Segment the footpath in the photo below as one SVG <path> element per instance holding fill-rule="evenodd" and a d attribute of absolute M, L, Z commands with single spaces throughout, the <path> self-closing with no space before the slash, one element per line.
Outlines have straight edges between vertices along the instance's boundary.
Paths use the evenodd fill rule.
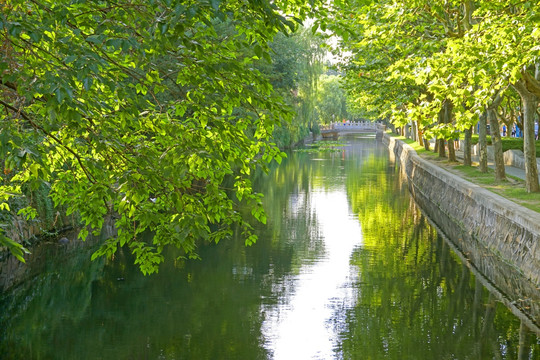
<path fill-rule="evenodd" d="M 515 166 L 509 165 L 505 165 L 505 171 L 507 175 L 510 175 L 520 179 L 525 180 L 525 170 L 521 168 Z M 459 150 L 456 150 L 456 158 L 457 158 L 459 162 L 463 162 L 463 151 Z M 478 165 L 479 161 L 479 157 L 476 155 L 472 155 L 472 163 Z M 488 159 L 488 167 L 493 168 L 494 170 L 495 166 L 493 159 Z M 540 179 L 540 173 L 539 175 L 539 181 Z"/>
<path fill-rule="evenodd" d="M 521 158 L 517 160 L 519 161 L 512 162 L 513 164 L 517 163 L 521 166 L 516 166 L 508 164 L 505 165 L 505 170 L 506 174 L 520 179 L 525 180 L 525 175 L 523 153 L 519 154 L 515 153 L 512 155 L 516 158 Z M 495 165 L 493 157 L 493 152 L 489 150 L 492 146 L 488 146 L 488 166 L 490 168 L 495 169 Z M 458 148 L 455 151 L 457 160 L 462 163 L 463 163 L 464 152 Z M 479 162 L 479 156 L 472 154 L 471 156 L 473 165 L 478 166 Z M 540 157 L 537 158 L 537 163 L 539 167 L 539 182 L 540 180 Z M 433 138 L 430 142 L 432 150 L 435 146 Z"/>

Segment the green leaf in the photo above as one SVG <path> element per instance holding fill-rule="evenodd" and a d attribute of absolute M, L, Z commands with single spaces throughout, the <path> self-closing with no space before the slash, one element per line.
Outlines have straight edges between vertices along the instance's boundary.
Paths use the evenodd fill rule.
<path fill-rule="evenodd" d="M 167 246 L 180 247 L 188 258 L 196 258 L 197 241 L 221 238 L 243 224 L 250 213 L 240 214 L 235 204 L 258 202 L 248 179 L 238 179 L 233 192 L 223 188 L 229 178 L 253 173 L 257 167 L 268 169 L 263 160 L 282 159 L 272 136 L 274 129 L 285 132 L 283 146 L 306 135 L 309 121 L 314 121 L 318 74 L 322 72 L 320 43 L 306 31 L 285 35 L 277 32 L 292 26 L 283 14 L 296 16 L 299 23 L 318 5 L 301 2 L 230 1 L 213 0 L 188 2 L 156 1 L 137 8 L 136 17 L 117 6 L 105 12 L 102 2 L 76 1 L 67 6 L 53 6 L 52 10 L 30 8 L 24 0 L 14 0 L 8 11 L 1 14 L 6 43 L 20 50 L 9 52 L 0 62 L 0 81 L 16 88 L 24 103 L 19 112 L 7 107 L 7 119 L 0 133 L 1 158 L 5 159 L 6 185 L 31 189 L 36 184 L 50 184 L 50 197 L 83 223 L 79 238 L 101 231 L 105 214 L 115 211 L 119 238 L 108 241 L 91 258 L 113 255 L 119 245 L 128 245 L 143 273 L 155 272 L 163 259 L 161 252 Z M 143 232 L 156 233 L 154 248 L 148 248 L 139 235 Z M 18 109 L 22 102 L 8 96 L 4 102 Z M 30 218 L 38 215 L 34 208 L 26 208 L 20 213 Z M 258 208 L 255 215 L 262 222 L 267 221 L 263 211 Z M 256 239 L 246 230 L 243 236 L 252 244 Z M 297 119 L 292 115 L 300 108 L 306 110 Z M 7 198 L 0 201 L 3 210 L 8 210 Z"/>
<path fill-rule="evenodd" d="M 65 64 L 66 63 L 67 64 L 71 63 L 77 59 L 77 56 L 75 55 L 70 55 L 68 56 L 64 59 Z"/>
<path fill-rule="evenodd" d="M 258 58 L 262 58 L 263 51 L 261 46 L 258 43 L 254 48 L 254 52 L 257 56 Z"/>
<path fill-rule="evenodd" d="M 86 38 L 86 41 L 92 43 L 97 44 L 101 44 L 102 42 L 102 36 L 100 35 L 91 35 Z"/>
<path fill-rule="evenodd" d="M 211 5 L 213 9 L 217 11 L 219 10 L 219 6 L 221 2 L 221 0 L 210 0 Z"/>
<path fill-rule="evenodd" d="M 0 232 L 0 245 L 3 246 L 7 247 L 10 252 L 20 261 L 24 263 L 26 262 L 24 258 L 24 254 L 30 254 L 30 252 L 24 247 L 20 244 L 8 238 Z"/>
<path fill-rule="evenodd" d="M 93 80 L 91 77 L 85 77 L 83 81 L 83 86 L 86 91 L 89 91 L 91 88 Z"/>

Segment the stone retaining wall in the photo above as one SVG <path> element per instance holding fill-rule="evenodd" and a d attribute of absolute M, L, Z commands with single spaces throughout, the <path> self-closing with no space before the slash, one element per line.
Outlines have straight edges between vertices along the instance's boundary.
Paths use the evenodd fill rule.
<path fill-rule="evenodd" d="M 503 155 L 504 164 L 507 165 L 525 170 L 525 161 L 523 151 L 519 150 L 511 149 L 504 152 Z M 493 146 L 487 146 L 487 150 L 488 160 L 494 162 L 494 153 Z M 479 145 L 478 144 L 471 146 L 471 154 L 475 156 L 479 156 Z M 465 144 L 463 140 L 460 140 L 460 147 L 461 149 L 465 148 Z M 540 158 L 537 158 L 537 165 L 540 170 Z"/>
<path fill-rule="evenodd" d="M 516 167 L 524 170 L 525 168 L 525 160 L 524 156 L 523 151 L 519 150 L 515 150 L 511 149 L 512 150 L 508 150 L 503 154 L 504 158 L 504 161 L 505 165 L 508 165 Z M 537 166 L 540 170 L 540 158 L 537 158 Z"/>
<path fill-rule="evenodd" d="M 384 133 L 382 139 L 394 155 L 407 175 L 410 191 L 416 201 L 442 230 L 449 237 L 456 240 L 458 247 L 463 248 L 458 242 L 474 241 L 489 251 L 483 256 L 494 256 L 515 269 L 536 287 L 540 286 L 540 214 L 525 208 L 444 170 L 420 158 L 412 148 L 403 142 L 391 137 Z"/>

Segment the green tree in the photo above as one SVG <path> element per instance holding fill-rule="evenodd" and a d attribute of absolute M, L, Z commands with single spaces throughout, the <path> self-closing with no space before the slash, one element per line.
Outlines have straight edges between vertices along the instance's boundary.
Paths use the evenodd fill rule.
<path fill-rule="evenodd" d="M 217 242 L 231 235 L 237 225 L 249 244 L 256 240 L 246 219 L 240 214 L 239 207 L 250 207 L 252 216 L 265 222 L 260 195 L 253 191 L 249 177 L 254 168 L 263 167 L 273 159 L 280 160 L 282 153 L 269 139 L 275 126 L 292 115 L 265 77 L 254 66 L 259 59 L 270 60 L 268 45 L 276 33 L 294 29 L 316 6 L 294 1 L 263 2 L 257 1 L 174 1 L 166 0 L 114 1 L 41 0 L 37 1 L 9 0 L 1 4 L 0 33 L 4 43 L 0 63 L 1 104 L 6 112 L 1 119 L 0 157 L 4 159 L 4 172 L 16 175 L 3 178 L 0 193 L 2 211 L 9 211 L 9 199 L 22 195 L 21 187 L 48 183 L 54 203 L 65 205 L 69 212 L 78 212 L 84 226 L 79 235 L 83 240 L 89 231 L 100 232 L 106 213 L 116 213 L 118 237 L 107 240 L 93 256 L 112 255 L 120 247 L 129 246 L 143 273 L 152 273 L 163 260 L 162 251 L 168 246 L 180 247 L 186 256 L 196 257 L 196 243 L 200 240 Z M 220 33 L 217 29 L 226 21 L 233 25 L 234 33 Z M 0 241 L 12 247 L 22 259 L 20 247 L 2 235 Z M 156 234 L 151 241 L 143 241 L 141 234 L 147 230 Z M 31 217 L 36 211 L 26 209 L 22 212 Z M 252 49 L 254 56 L 246 56 L 246 48 Z"/>
<path fill-rule="evenodd" d="M 291 108 L 295 114 L 287 122 L 283 122 L 275 128 L 273 138 L 279 147 L 290 147 L 306 137 L 314 126 L 316 119 L 315 109 L 318 79 L 323 70 L 322 61 L 323 54 L 322 43 L 323 39 L 308 28 L 301 28 L 289 35 L 278 33 L 270 45 L 271 49 L 272 63 L 265 63 L 261 70 L 270 80 L 274 88 Z"/>
<path fill-rule="evenodd" d="M 527 191 L 539 191 L 534 146 L 534 116 L 538 107 L 540 91 L 539 49 L 537 45 L 540 33 L 536 25 L 538 21 L 538 4 L 534 1 L 474 1 L 466 0 L 439 2 L 423 1 L 387 1 L 371 2 L 358 0 L 351 3 L 338 2 L 342 7 L 338 7 L 341 16 L 336 16 L 335 32 L 343 38 L 341 45 L 352 54 L 345 65 L 347 88 L 358 107 L 380 114 L 399 126 L 416 121 L 424 132 L 445 139 L 452 139 L 457 131 L 463 131 L 476 124 L 486 110 L 495 132 L 499 127 L 498 110 L 500 103 L 497 95 L 504 96 L 503 90 L 512 87 L 521 97 L 524 122 L 524 151 L 526 159 Z M 497 179 L 504 179 L 501 155 L 497 150 Z M 452 112 L 442 109 L 451 102 Z M 447 120 L 438 121 L 442 110 Z M 499 140 L 496 136 L 494 141 L 497 148 Z"/>
<path fill-rule="evenodd" d="M 347 99 L 346 94 L 341 85 L 341 80 L 339 76 L 333 75 L 322 75 L 319 81 L 319 90 L 317 98 L 317 108 L 320 123 L 325 124 L 335 121 L 339 122 L 343 119 L 348 118 L 347 107 Z"/>

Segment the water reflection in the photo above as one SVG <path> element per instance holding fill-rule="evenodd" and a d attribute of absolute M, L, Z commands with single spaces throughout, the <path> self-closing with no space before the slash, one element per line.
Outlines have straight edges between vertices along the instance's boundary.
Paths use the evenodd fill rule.
<path fill-rule="evenodd" d="M 351 271 L 350 259 L 353 249 L 362 243 L 361 229 L 358 220 L 351 216 L 345 190 L 340 191 L 324 192 L 313 192 L 309 194 L 311 207 L 302 211 L 311 211 L 316 215 L 324 245 L 324 251 L 315 263 L 303 265 L 298 275 L 288 276 L 283 280 L 290 292 L 283 297 L 278 305 L 265 310 L 265 320 L 262 326 L 262 331 L 267 340 L 266 344 L 275 359 L 332 359 L 337 343 L 340 330 L 333 325 L 344 320 L 341 309 L 353 307 L 355 302 L 354 290 L 350 285 L 356 282 L 355 272 Z"/>
<path fill-rule="evenodd" d="M 246 248 L 241 237 L 217 244 L 200 244 L 201 261 L 174 262 L 176 254 L 170 253 L 167 263 L 156 276 L 143 277 L 129 254 L 122 251 L 111 261 L 89 262 L 90 253 L 74 252 L 34 266 L 31 279 L 1 297 L 0 304 L 0 359 L 9 359 L 318 359 L 540 359 L 539 339 L 493 295 L 429 224 L 410 197 L 395 164 L 389 161 L 387 150 L 371 139 L 353 139 L 337 153 L 293 153 L 267 175 L 257 177 L 253 182 L 265 195 L 268 226 L 256 225 L 260 239 L 254 247 Z"/>

